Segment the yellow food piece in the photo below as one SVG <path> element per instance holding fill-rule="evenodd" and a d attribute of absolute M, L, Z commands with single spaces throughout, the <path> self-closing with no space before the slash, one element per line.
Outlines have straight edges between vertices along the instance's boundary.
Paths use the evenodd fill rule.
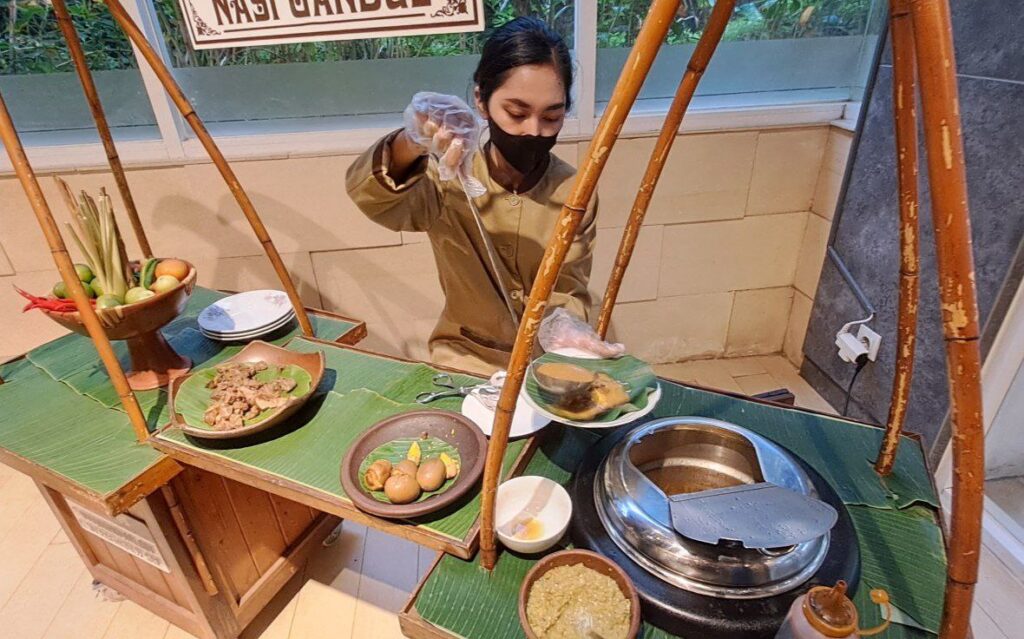
<path fill-rule="evenodd" d="M 447 454 L 442 452 L 439 457 L 440 461 L 444 464 L 445 469 L 446 479 L 453 479 L 460 473 L 460 463 Z"/>
<path fill-rule="evenodd" d="M 419 464 L 422 455 L 420 446 L 417 442 L 413 442 L 409 449 L 407 455 L 407 459 L 411 461 L 416 464 Z"/>

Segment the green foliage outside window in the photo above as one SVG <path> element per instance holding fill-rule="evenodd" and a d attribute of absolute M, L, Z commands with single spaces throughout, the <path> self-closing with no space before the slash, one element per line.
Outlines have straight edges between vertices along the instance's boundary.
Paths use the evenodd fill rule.
<path fill-rule="evenodd" d="M 153 0 L 172 63 L 175 67 L 312 62 L 443 56 L 479 53 L 486 34 L 476 33 L 306 43 L 260 47 L 191 51 L 177 0 Z M 725 40 L 779 39 L 864 34 L 873 0 L 738 0 L 736 12 L 726 31 Z M 72 71 L 72 66 L 51 8 L 46 0 L 0 0 L 0 35 L 0 74 L 8 75 Z M 130 45 L 99 0 L 66 0 L 84 46 L 92 70 L 111 70 L 133 68 L 137 65 Z M 633 44 L 651 0 L 598 0 L 598 46 L 602 48 L 626 47 Z M 572 42 L 573 0 L 484 0 L 488 24 L 498 25 L 518 15 L 538 15 Z M 683 0 L 668 40 L 671 45 L 697 41 L 713 5 L 713 0 Z"/>

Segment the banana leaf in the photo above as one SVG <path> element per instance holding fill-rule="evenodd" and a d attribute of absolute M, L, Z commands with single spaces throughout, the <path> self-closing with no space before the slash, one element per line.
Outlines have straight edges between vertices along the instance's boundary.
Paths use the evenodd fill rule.
<path fill-rule="evenodd" d="M 366 485 L 364 477 L 367 470 L 371 464 L 381 459 L 386 459 L 394 466 L 406 458 L 411 445 L 415 442 L 419 444 L 421 451 L 421 462 L 432 457 L 438 457 L 443 453 L 447 454 L 461 466 L 461 459 L 456 447 L 439 438 L 429 437 L 425 439 L 415 437 L 413 438 L 398 438 L 375 448 L 361 463 L 359 469 L 360 486 L 365 492 L 378 501 L 385 503 L 391 503 L 383 491 L 373 491 Z M 414 503 L 419 503 L 433 496 L 444 493 L 454 484 L 459 476 L 445 481 L 439 489 L 430 492 L 424 491 Z"/>
<path fill-rule="evenodd" d="M 192 374 L 179 388 L 174 400 L 174 408 L 189 426 L 209 430 L 213 430 L 203 419 L 204 413 L 212 403 L 211 395 L 213 390 L 206 386 L 216 375 L 216 367 L 208 367 Z M 282 368 L 271 367 L 256 374 L 255 379 L 261 382 L 270 382 L 276 379 L 285 377 L 293 379 L 296 383 L 295 388 L 287 394 L 292 397 L 299 398 L 311 392 L 311 378 L 308 372 L 296 365 L 289 365 Z M 278 408 L 264 410 L 254 418 L 244 422 L 246 426 L 259 422 L 271 416 Z"/>
<path fill-rule="evenodd" d="M 534 367 L 546 363 L 563 363 L 575 365 L 590 371 L 605 374 L 623 385 L 630 397 L 630 402 L 617 407 L 590 421 L 596 423 L 610 422 L 628 413 L 644 409 L 647 405 L 649 394 L 655 389 L 656 377 L 650 366 L 641 360 L 628 355 L 615 359 L 585 359 L 569 357 L 552 353 L 546 353 L 533 362 L 528 371 L 524 386 L 531 399 L 546 410 L 557 413 L 555 406 L 556 398 L 540 388 L 533 373 Z"/>

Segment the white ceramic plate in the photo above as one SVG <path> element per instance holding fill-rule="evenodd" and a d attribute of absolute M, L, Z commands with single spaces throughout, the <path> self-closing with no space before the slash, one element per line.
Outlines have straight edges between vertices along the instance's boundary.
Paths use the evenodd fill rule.
<path fill-rule="evenodd" d="M 613 428 L 631 423 L 649 414 L 656 406 L 662 395 L 661 383 L 656 383 L 654 391 L 649 394 L 646 406 L 642 409 L 624 414 L 617 419 L 606 422 L 580 422 L 561 417 L 549 412 L 536 403 L 526 392 L 525 385 L 521 393 L 520 401 L 524 400 L 538 413 L 546 418 L 559 423 L 579 428 L 600 429 Z"/>
<path fill-rule="evenodd" d="M 199 326 L 206 331 L 215 334 L 241 334 L 263 329 L 280 321 L 294 310 L 287 296 L 283 291 L 269 290 L 256 290 L 230 296 L 213 303 L 202 311 L 198 317 Z"/>
<path fill-rule="evenodd" d="M 524 437 L 540 431 L 550 423 L 550 419 L 540 414 L 525 401 L 525 392 L 521 392 L 518 399 L 510 430 L 510 438 Z M 495 411 L 489 408 L 473 393 L 465 397 L 462 404 L 461 413 L 478 425 L 485 435 L 490 437 L 493 425 Z M 506 375 L 505 371 L 499 371 L 492 376 L 490 381 L 492 385 L 501 386 Z"/>
<path fill-rule="evenodd" d="M 238 339 L 253 338 L 273 332 L 288 324 L 294 320 L 295 314 L 292 312 L 271 325 L 250 331 L 242 332 L 231 332 L 225 333 L 205 330 L 200 326 L 200 331 L 205 335 L 214 339 Z"/>

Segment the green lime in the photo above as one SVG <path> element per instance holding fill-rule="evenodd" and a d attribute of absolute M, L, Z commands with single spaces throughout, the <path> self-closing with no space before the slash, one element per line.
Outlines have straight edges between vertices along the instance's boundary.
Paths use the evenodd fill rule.
<path fill-rule="evenodd" d="M 96 296 L 95 292 L 89 282 L 82 281 L 81 284 L 85 292 L 87 297 L 92 298 Z"/>
<path fill-rule="evenodd" d="M 90 284 L 93 292 L 96 297 L 103 295 L 103 293 L 100 280 L 98 278 L 94 278 Z"/>
<path fill-rule="evenodd" d="M 156 295 L 153 291 L 140 287 L 133 287 L 126 292 L 125 297 L 125 304 L 133 304 L 135 303 Z"/>
<path fill-rule="evenodd" d="M 59 281 L 53 286 L 52 290 L 52 294 L 56 297 L 60 299 L 67 299 L 68 295 L 67 289 L 65 284 L 63 281 Z"/>
<path fill-rule="evenodd" d="M 101 309 L 113 308 L 121 305 L 121 300 L 119 300 L 117 296 L 104 294 L 99 296 L 96 300 L 96 308 Z"/>
<path fill-rule="evenodd" d="M 75 264 L 74 267 L 79 280 L 86 283 L 91 282 L 95 277 L 93 272 L 89 266 L 84 264 Z"/>

